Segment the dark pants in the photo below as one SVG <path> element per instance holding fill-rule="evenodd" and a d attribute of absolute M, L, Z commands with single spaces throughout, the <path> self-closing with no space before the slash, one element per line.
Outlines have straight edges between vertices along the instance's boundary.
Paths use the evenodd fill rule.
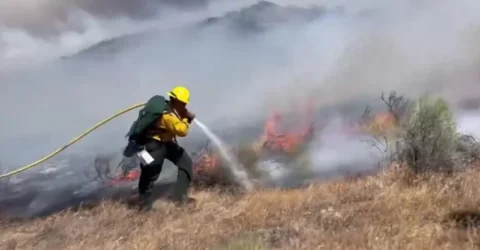
<path fill-rule="evenodd" d="M 155 160 L 147 166 L 141 165 L 141 173 L 139 181 L 138 189 L 141 196 L 149 196 L 153 187 L 154 183 L 160 175 L 164 160 L 167 159 L 176 165 L 178 168 L 177 180 L 173 187 L 172 198 L 176 201 L 181 201 L 187 197 L 188 191 L 192 178 L 192 160 L 186 151 L 175 142 L 162 142 L 154 140 L 149 140 L 146 145 L 146 149 Z"/>

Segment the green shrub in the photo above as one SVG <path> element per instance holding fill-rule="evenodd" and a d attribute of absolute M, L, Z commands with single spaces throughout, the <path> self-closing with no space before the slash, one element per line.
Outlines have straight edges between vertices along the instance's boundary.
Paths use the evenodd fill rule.
<path fill-rule="evenodd" d="M 457 143 L 456 125 L 454 121 L 452 112 L 450 110 L 446 101 L 440 98 L 432 99 L 425 96 L 409 104 L 406 115 L 402 122 L 403 131 L 397 142 L 396 154 L 400 161 L 406 162 L 416 172 L 423 172 L 429 170 L 450 172 L 454 166 L 454 159 Z"/>

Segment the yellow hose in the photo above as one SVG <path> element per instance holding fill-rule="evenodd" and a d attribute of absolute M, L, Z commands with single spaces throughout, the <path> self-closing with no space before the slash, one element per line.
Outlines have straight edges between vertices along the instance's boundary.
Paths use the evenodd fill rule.
<path fill-rule="evenodd" d="M 145 105 L 145 103 L 141 103 L 132 106 L 120 111 L 113 115 L 99 122 L 83 133 L 73 139 L 68 143 L 55 151 L 40 159 L 32 163 L 25 166 L 9 172 L 0 175 L 0 179 L 11 176 L 29 169 L 35 167 L 51 158 L 61 152 L 87 135 L 101 126 L 105 124 L 119 116 L 137 108 L 141 107 Z"/>

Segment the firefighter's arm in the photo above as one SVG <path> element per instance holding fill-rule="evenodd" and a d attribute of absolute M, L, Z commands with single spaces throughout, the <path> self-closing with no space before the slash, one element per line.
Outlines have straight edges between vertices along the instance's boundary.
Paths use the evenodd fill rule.
<path fill-rule="evenodd" d="M 179 137 L 184 137 L 188 134 L 189 126 L 188 119 L 186 118 L 181 119 L 176 116 L 177 115 L 171 114 L 164 114 L 161 120 L 162 126 L 163 127 L 174 134 Z"/>

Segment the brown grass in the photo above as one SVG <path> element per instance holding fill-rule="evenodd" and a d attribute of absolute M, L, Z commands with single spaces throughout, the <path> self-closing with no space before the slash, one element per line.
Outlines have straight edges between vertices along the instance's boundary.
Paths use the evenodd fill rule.
<path fill-rule="evenodd" d="M 453 175 L 436 175 L 425 177 L 416 177 L 409 173 L 396 169 L 370 177 L 353 180 L 337 180 L 296 190 L 258 191 L 244 195 L 222 194 L 212 191 L 198 191 L 193 194 L 197 199 L 197 204 L 179 209 L 164 201 L 157 202 L 155 211 L 140 213 L 120 203 L 105 202 L 96 207 L 73 212 L 65 212 L 42 219 L 20 222 L 3 222 L 0 231 L 0 249 L 186 249 L 416 249 L 480 249 L 480 237 L 477 225 L 480 220 L 480 192 L 477 184 L 480 177 L 480 171 L 472 169 Z"/>

